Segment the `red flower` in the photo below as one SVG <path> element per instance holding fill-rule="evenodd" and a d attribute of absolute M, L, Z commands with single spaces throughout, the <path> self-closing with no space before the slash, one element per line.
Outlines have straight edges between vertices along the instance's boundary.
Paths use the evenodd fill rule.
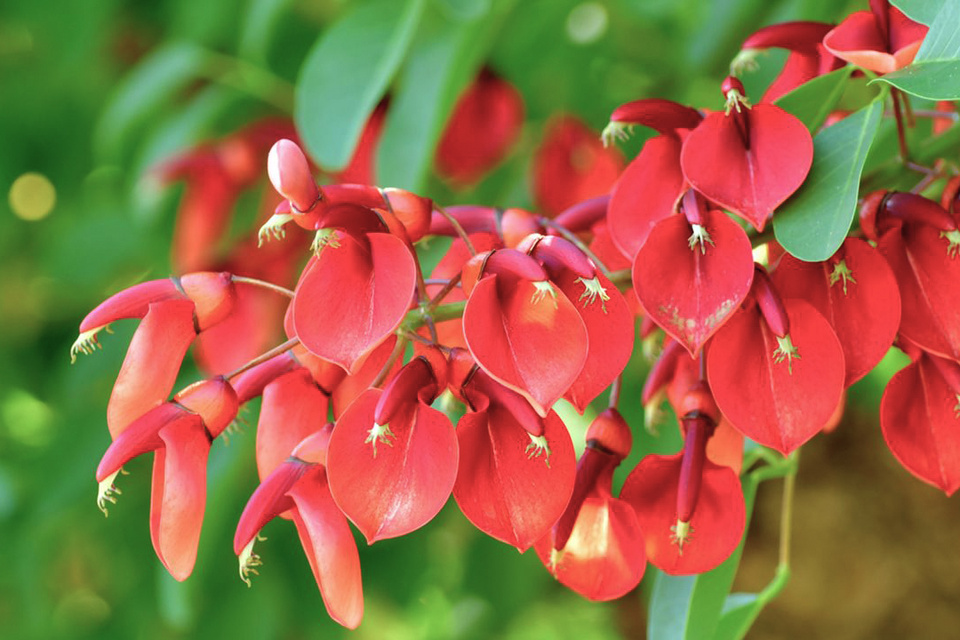
<path fill-rule="evenodd" d="M 105 453 L 97 470 L 96 478 L 99 484 L 98 504 L 106 515 L 105 501 L 115 502 L 114 494 L 119 492 L 113 483 L 122 466 L 135 457 L 151 451 L 155 452 L 153 472 L 150 525 L 152 542 L 158 557 L 173 577 L 181 582 L 189 576 L 195 563 L 206 498 L 206 464 L 211 442 L 227 427 L 237 414 L 238 398 L 232 387 L 222 378 L 215 378 L 191 385 L 176 395 L 173 399 L 152 409 L 130 424 L 128 428 L 117 436 Z"/>
<path fill-rule="evenodd" d="M 881 74 L 890 73 L 911 63 L 922 43 L 928 28 L 907 18 L 898 8 L 890 6 L 888 0 L 870 0 L 871 11 L 861 11 L 852 13 L 839 25 L 828 33 L 823 40 L 824 46 L 837 57 L 868 70 Z"/>

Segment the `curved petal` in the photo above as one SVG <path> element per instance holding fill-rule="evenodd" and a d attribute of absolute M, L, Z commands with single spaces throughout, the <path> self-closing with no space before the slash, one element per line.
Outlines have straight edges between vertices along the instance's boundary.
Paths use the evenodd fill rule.
<path fill-rule="evenodd" d="M 328 246 L 305 269 L 297 288 L 293 304 L 293 321 L 296 333 L 306 348 L 320 357 L 338 364 L 347 371 L 356 371 L 359 362 L 398 327 L 411 303 L 416 283 L 416 265 L 407 245 L 397 237 L 387 234 L 371 233 L 366 235 L 370 246 L 366 246 L 349 235 L 339 235 L 339 246 Z"/>
<path fill-rule="evenodd" d="M 175 579 L 182 582 L 189 576 L 195 564 L 206 499 L 206 469 L 210 440 L 199 416 L 187 415 L 173 422 L 160 431 L 160 437 L 165 445 L 155 453 L 152 484 L 150 524 L 152 542 L 157 556 Z"/>
<path fill-rule="evenodd" d="M 360 396 L 338 420 L 329 444 L 327 463 L 330 490 L 341 510 L 354 522 L 370 543 L 406 534 L 426 524 L 439 512 L 449 497 L 456 479 L 459 456 L 457 438 L 452 425 L 446 415 L 413 400 L 402 406 L 387 425 L 375 425 L 374 416 L 376 405 L 384 391 L 371 389 Z"/>
<path fill-rule="evenodd" d="M 184 356 L 196 336 L 194 321 L 194 303 L 188 300 L 169 300 L 164 302 L 152 303 L 132 339 L 111 394 L 107 409 L 107 420 L 111 435 L 114 439 L 132 422 L 153 408 L 166 401 L 175 382 Z"/>
<path fill-rule="evenodd" d="M 676 204 L 687 184 L 680 166 L 681 142 L 678 137 L 661 135 L 647 141 L 638 155 L 625 169 L 612 191 L 607 220 L 610 235 L 620 251 L 632 260 L 643 245 L 655 224 L 674 213 Z"/>
<path fill-rule="evenodd" d="M 563 513 L 572 493 L 575 480 L 575 457 L 570 436 L 560 418 L 552 410 L 548 413 L 541 442 L 546 442 L 546 449 L 538 447 L 532 437 L 520 426 L 509 412 L 491 402 L 486 411 L 466 414 L 461 418 L 456 431 L 460 447 L 460 464 L 453 494 L 462 512 L 478 528 L 493 537 L 515 547 L 522 552 L 547 533 Z"/>
<path fill-rule="evenodd" d="M 327 422 L 329 398 L 317 386 L 308 370 L 301 368 L 280 376 L 265 387 L 256 434 L 256 459 L 259 476 L 262 481 L 288 457 L 295 446 L 306 437 L 322 428 Z"/>
<path fill-rule="evenodd" d="M 471 293 L 462 317 L 464 334 L 471 352 L 478 364 L 495 379 L 526 397 L 542 417 L 576 380 L 586 360 L 588 349 L 587 332 L 578 312 L 562 292 L 558 292 L 547 282 L 550 292 L 546 292 L 528 280 L 511 280 L 510 286 L 498 287 L 498 280 L 503 276 L 491 275 L 481 279 Z"/>
<path fill-rule="evenodd" d="M 789 336 L 800 357 L 781 357 L 776 354 L 779 345 L 776 335 L 769 329 L 756 305 L 737 313 L 711 341 L 706 352 L 708 380 L 716 402 L 725 418 L 745 436 L 787 455 L 812 437 L 827 424 L 839 403 L 844 387 L 845 372 L 842 348 L 827 320 L 807 302 L 799 299 L 785 299 L 784 304 L 789 320 Z"/>
<path fill-rule="evenodd" d="M 701 487 L 695 510 L 689 522 L 692 533 L 681 548 L 676 542 L 671 528 L 677 525 L 677 498 L 682 460 L 682 453 L 669 456 L 647 455 L 630 474 L 625 482 L 620 498 L 633 506 L 645 537 L 647 557 L 658 568 L 671 575 L 684 575 L 702 573 L 713 569 L 729 557 L 740 543 L 745 527 L 745 506 L 739 478 L 730 468 L 718 466 L 708 460 L 704 462 Z"/>
<path fill-rule="evenodd" d="M 950 387 L 929 356 L 925 354 L 892 377 L 885 390 L 880 405 L 880 421 L 885 441 L 897 460 L 913 475 L 951 495 L 960 487 L 960 419 L 957 414 L 957 408 L 960 403 L 957 393 Z"/>
<path fill-rule="evenodd" d="M 346 517 L 342 514 L 333 500 L 327 485 L 325 467 L 316 464 L 288 493 L 297 507 L 293 511 L 295 525 L 328 613 L 336 622 L 352 630 L 360 624 L 363 614 L 362 584 L 358 551 Z"/>
<path fill-rule="evenodd" d="M 658 222 L 634 261 L 632 276 L 636 293 L 648 316 L 680 342 L 694 358 L 709 338 L 717 332 L 737 310 L 750 291 L 754 270 L 751 244 L 744 231 L 724 213 L 710 210 L 704 215 L 702 228 L 709 234 L 709 239 L 695 241 L 692 227 L 682 215 L 672 216 Z"/>
<path fill-rule="evenodd" d="M 691 185 L 709 199 L 744 218 L 761 232 L 776 208 L 798 189 L 805 179 L 812 163 L 813 145 L 810 133 L 800 120 L 778 107 L 768 104 L 759 104 L 745 110 L 743 114 L 716 112 L 709 115 L 685 139 L 680 159 L 684 175 Z M 746 142 L 738 123 L 746 120 L 749 133 Z"/>

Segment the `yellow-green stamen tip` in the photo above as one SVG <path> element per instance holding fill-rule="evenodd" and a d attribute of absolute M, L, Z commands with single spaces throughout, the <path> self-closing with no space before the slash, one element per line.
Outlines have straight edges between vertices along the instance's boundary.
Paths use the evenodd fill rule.
<path fill-rule="evenodd" d="M 269 241 L 272 238 L 278 240 L 283 239 L 285 235 L 284 225 L 293 220 L 294 216 L 291 214 L 275 214 L 259 229 L 258 236 L 258 248 L 262 246 L 265 241 Z"/>
<path fill-rule="evenodd" d="M 678 552 L 682 557 L 683 549 L 683 545 L 690 541 L 694 532 L 692 527 L 689 522 L 684 522 L 678 519 L 676 524 L 670 527 L 671 534 L 670 537 L 671 543 L 678 545 Z"/>
<path fill-rule="evenodd" d="M 797 348 L 793 344 L 790 335 L 788 334 L 782 337 L 777 337 L 778 346 L 773 354 L 773 358 L 776 363 L 780 363 L 786 360 L 788 367 L 788 371 L 792 376 L 792 359 L 801 359 Z"/>
<path fill-rule="evenodd" d="M 388 425 L 379 425 L 374 423 L 373 427 L 369 430 L 368 435 L 364 442 L 367 444 L 372 444 L 374 459 L 377 455 L 377 446 L 378 442 L 382 443 L 387 446 L 393 447 L 393 440 L 396 437 Z"/>
<path fill-rule="evenodd" d="M 597 276 L 589 280 L 581 277 L 576 280 L 584 285 L 585 289 L 578 300 L 583 302 L 584 309 L 590 304 L 592 304 L 598 297 L 601 301 L 602 312 L 606 313 L 605 302 L 610 300 L 610 296 L 600 282 Z"/>
<path fill-rule="evenodd" d="M 629 139 L 633 129 L 633 125 L 621 122 L 610 121 L 605 127 L 601 134 L 601 138 L 604 148 L 612 146 L 618 141 L 625 141 Z"/>
<path fill-rule="evenodd" d="M 542 435 L 540 436 L 534 436 L 528 434 L 531 442 L 525 449 L 528 459 L 536 457 L 544 456 L 545 462 L 549 468 L 549 457 L 551 453 L 546 437 Z"/>
<path fill-rule="evenodd" d="M 531 297 L 531 303 L 538 304 L 549 295 L 553 303 L 554 308 L 557 308 L 557 292 L 549 281 L 535 281 L 533 284 L 536 290 Z"/>
<path fill-rule="evenodd" d="M 834 267 L 829 279 L 829 284 L 832 286 L 838 282 L 842 281 L 842 287 L 844 295 L 847 295 L 847 286 L 848 282 L 855 284 L 857 283 L 853 276 L 851 271 L 846 264 L 844 260 L 840 260 Z"/>
<path fill-rule="evenodd" d="M 691 224 L 692 232 L 691 236 L 688 239 L 688 247 L 695 252 L 698 245 L 702 255 L 706 255 L 706 244 L 713 246 L 715 246 L 714 242 L 704 226 L 697 224 Z"/>

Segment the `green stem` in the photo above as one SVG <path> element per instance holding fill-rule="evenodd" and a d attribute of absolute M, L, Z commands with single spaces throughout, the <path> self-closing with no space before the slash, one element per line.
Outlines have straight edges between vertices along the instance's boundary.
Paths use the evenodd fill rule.
<path fill-rule="evenodd" d="M 300 343 L 299 339 L 295 337 L 290 339 L 274 348 L 267 351 L 237 368 L 229 373 L 226 374 L 222 377 L 229 380 L 262 363 L 295 347 Z"/>

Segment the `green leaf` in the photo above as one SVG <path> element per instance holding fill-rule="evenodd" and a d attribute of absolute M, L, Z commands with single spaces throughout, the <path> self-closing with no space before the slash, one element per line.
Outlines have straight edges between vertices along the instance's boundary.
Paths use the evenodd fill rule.
<path fill-rule="evenodd" d="M 649 605 L 648 640 L 700 640 L 711 637 L 718 623 L 740 561 L 746 535 L 740 544 L 730 558 L 713 570 L 704 574 L 687 576 L 673 576 L 663 573 L 658 573 L 655 580 Z M 747 474 L 742 480 L 748 527 L 754 504 L 758 482 L 753 476 Z"/>
<path fill-rule="evenodd" d="M 185 43 L 172 43 L 159 48 L 144 58 L 122 83 L 108 104 L 94 132 L 94 143 L 98 154 L 112 161 L 117 161 L 124 152 L 131 138 L 142 134 L 143 125 L 177 94 L 203 75 L 202 71 L 209 63 L 206 52 L 196 45 Z"/>
<path fill-rule="evenodd" d="M 387 117 L 384 133 L 379 145 L 376 164 L 378 180 L 383 184 L 415 191 L 422 190 L 431 168 L 435 150 L 444 126 L 459 96 L 472 80 L 515 0 L 497 0 L 489 11 L 471 21 L 454 21 L 446 17 L 435 7 L 426 13 L 399 80 L 399 86 Z"/>
<path fill-rule="evenodd" d="M 733 593 L 728 596 L 724 604 L 722 614 L 712 639 L 717 640 L 738 640 L 744 637 L 764 605 L 756 593 Z"/>
<path fill-rule="evenodd" d="M 800 86 L 776 100 L 775 104 L 787 111 L 802 121 L 812 133 L 816 132 L 836 105 L 843 93 L 848 79 L 853 71 L 853 67 L 849 65 L 813 79 Z"/>
<path fill-rule="evenodd" d="M 388 88 L 410 44 L 426 0 L 373 0 L 354 7 L 322 34 L 308 54 L 298 77 L 294 112 L 295 122 L 308 151 L 325 170 L 339 170 L 347 165 L 367 119 Z"/>
<path fill-rule="evenodd" d="M 907 93 L 923 98 L 934 100 L 960 100 L 960 59 L 917 62 L 892 73 L 882 76 L 873 82 L 887 82 Z"/>
<path fill-rule="evenodd" d="M 786 250 L 799 259 L 807 261 L 822 261 L 830 257 L 841 245 L 851 225 L 855 212 L 861 174 L 864 162 L 879 125 L 883 108 L 884 92 L 869 104 L 850 116 L 823 130 L 814 137 L 814 159 L 806 180 L 798 192 L 775 212 L 773 222 L 776 239 Z"/>
<path fill-rule="evenodd" d="M 960 58 L 960 2 L 953 0 L 943 3 L 930 25 L 930 29 L 925 37 L 915 58 L 915 62 L 920 62 L 936 60 L 951 60 Z"/>
<path fill-rule="evenodd" d="M 238 39 L 237 49 L 240 57 L 262 63 L 267 62 L 268 52 L 280 19 L 284 12 L 289 10 L 290 0 L 250 0 L 247 6 Z"/>
<path fill-rule="evenodd" d="M 898 8 L 911 19 L 928 26 L 932 25 L 938 13 L 943 5 L 946 4 L 945 0 L 893 0 L 890 2 Z"/>

